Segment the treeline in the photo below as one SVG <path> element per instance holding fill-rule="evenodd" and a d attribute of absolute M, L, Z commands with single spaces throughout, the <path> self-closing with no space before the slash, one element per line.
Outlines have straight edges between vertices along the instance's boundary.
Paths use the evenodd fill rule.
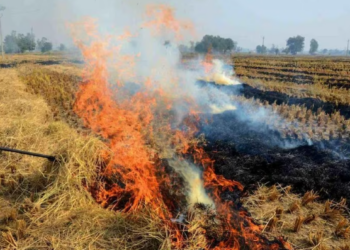
<path fill-rule="evenodd" d="M 219 36 L 205 35 L 200 42 L 197 42 L 195 46 L 195 51 L 199 53 L 205 53 L 209 51 L 207 50 L 211 50 L 214 52 L 222 53 L 225 54 L 226 52 L 230 52 L 236 48 L 238 43 L 234 42 L 231 38 L 223 38 Z"/>
<path fill-rule="evenodd" d="M 7 35 L 4 40 L 4 49 L 5 53 L 9 54 L 16 53 L 23 53 L 27 51 L 33 51 L 35 50 L 40 51 L 44 53 L 45 52 L 51 51 L 53 48 L 53 44 L 48 39 L 44 37 L 39 40 L 35 41 L 35 35 L 32 33 L 22 34 L 12 30 L 11 34 Z M 65 45 L 61 44 L 58 49 L 62 51 L 66 49 Z"/>
<path fill-rule="evenodd" d="M 289 38 L 286 43 L 286 48 L 282 48 L 280 51 L 280 49 L 275 47 L 274 45 L 269 49 L 264 45 L 258 45 L 256 48 L 256 52 L 259 54 L 268 54 L 266 53 L 273 54 L 277 54 L 282 53 L 295 55 L 298 53 L 303 51 L 305 42 L 305 38 L 299 35 L 298 36 L 292 37 Z M 313 38 L 310 42 L 310 47 L 309 54 L 314 55 L 318 50 L 319 45 L 318 42 L 314 39 Z"/>
<path fill-rule="evenodd" d="M 189 47 L 185 45 L 180 45 L 179 48 L 181 52 L 189 52 L 206 53 L 209 51 L 211 51 L 215 53 L 220 53 L 225 54 L 229 52 L 236 51 L 238 50 L 237 46 L 237 42 L 234 41 L 230 38 L 223 38 L 219 36 L 207 35 L 205 35 L 200 42 L 196 42 L 191 41 Z"/>

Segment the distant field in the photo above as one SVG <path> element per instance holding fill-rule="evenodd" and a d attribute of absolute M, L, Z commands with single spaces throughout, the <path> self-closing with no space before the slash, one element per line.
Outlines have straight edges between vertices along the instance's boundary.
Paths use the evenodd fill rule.
<path fill-rule="evenodd" d="M 342 57 L 314 57 L 302 56 L 298 57 L 286 56 L 263 56 L 237 55 L 232 57 L 232 62 L 235 69 L 236 75 L 244 85 L 242 95 L 246 98 L 254 98 L 252 102 L 269 106 L 273 109 L 292 122 L 298 120 L 298 125 L 303 127 L 301 130 L 315 140 L 320 140 L 334 138 L 349 138 L 350 112 L 350 74 L 349 70 L 350 62 L 350 58 Z"/>
<path fill-rule="evenodd" d="M 7 54 L 3 60 L 0 56 L 0 68 L 8 68 L 16 66 L 23 64 L 33 63 L 37 64 L 50 65 L 56 65 L 62 63 L 81 63 L 79 55 L 75 53 L 71 53 L 51 52 L 53 53 L 41 54 L 43 53 L 19 54 Z"/>
<path fill-rule="evenodd" d="M 348 105 L 350 101 L 349 91 L 350 85 L 350 74 L 349 70 L 350 64 L 350 58 L 322 57 L 278 57 L 268 56 L 264 57 L 244 56 L 234 56 L 233 59 L 236 72 L 238 76 L 247 83 L 265 90 L 275 90 L 293 96 L 318 98 L 322 100 L 341 104 Z"/>

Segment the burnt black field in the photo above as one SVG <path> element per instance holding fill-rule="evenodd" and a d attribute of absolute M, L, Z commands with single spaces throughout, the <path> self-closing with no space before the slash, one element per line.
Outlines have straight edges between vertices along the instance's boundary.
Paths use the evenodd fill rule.
<path fill-rule="evenodd" d="M 291 185 L 294 192 L 302 194 L 311 190 L 318 192 L 321 200 L 339 200 L 343 197 L 350 201 L 350 141 L 331 140 L 311 143 L 305 140 L 291 139 L 282 138 L 279 132 L 262 123 L 251 122 L 242 119 L 242 111 L 227 111 L 223 113 L 209 116 L 210 123 L 202 123 L 200 133 L 204 133 L 207 143 L 204 147 L 206 151 L 215 162 L 215 169 L 217 173 L 222 175 L 228 179 L 239 181 L 250 191 L 254 190 L 259 183 L 269 185 L 280 184 L 284 186 Z M 241 86 L 215 86 L 223 91 L 255 98 L 271 101 L 275 100 L 279 101 L 280 93 L 276 96 L 271 93 L 253 89 L 249 85 Z M 328 109 L 326 104 L 311 100 L 303 100 L 315 109 L 319 107 Z M 290 99 L 281 99 L 281 102 L 296 104 L 298 100 Z M 348 109 L 340 109 L 341 113 L 348 115 Z M 206 85 L 203 82 L 199 84 Z"/>
<path fill-rule="evenodd" d="M 304 141 L 291 140 L 287 140 L 279 136 L 278 132 L 266 128 L 258 130 L 237 118 L 234 110 L 213 116 L 210 124 L 202 124 L 201 131 L 206 135 L 207 143 L 204 147 L 206 151 L 215 162 L 215 169 L 217 173 L 222 175 L 228 179 L 236 180 L 246 186 L 247 190 L 254 190 L 258 183 L 270 185 L 281 184 L 285 186 L 291 185 L 294 192 L 302 194 L 309 190 L 313 190 L 318 192 L 322 200 L 331 199 L 338 200 L 343 197 L 350 201 L 350 159 L 346 158 L 350 151 L 347 145 L 342 142 L 336 141 L 319 142 L 311 145 Z"/>

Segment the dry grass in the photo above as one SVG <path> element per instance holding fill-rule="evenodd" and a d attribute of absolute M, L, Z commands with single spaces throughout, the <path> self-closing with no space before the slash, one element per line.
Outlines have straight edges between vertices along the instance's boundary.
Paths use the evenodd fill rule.
<path fill-rule="evenodd" d="M 144 207 L 135 212 L 126 214 L 105 209 L 98 205 L 84 186 L 98 180 L 96 169 L 102 164 L 99 152 L 108 150 L 100 140 L 81 127 L 80 121 L 72 111 L 74 96 L 79 80 L 80 67 L 68 65 L 41 66 L 26 64 L 13 69 L 6 69 L 0 76 L 0 111 L 5 117 L 0 123 L 0 137 L 5 146 L 53 155 L 59 160 L 54 163 L 32 157 L 6 153 L 0 155 L 2 159 L 0 170 L 0 210 L 5 211 L 0 217 L 0 249 L 148 249 L 204 249 L 209 244 L 206 237 L 208 232 L 219 238 L 221 230 L 211 208 L 199 209 L 195 208 L 186 214 L 185 224 L 180 223 L 179 227 L 184 229 L 176 232 L 160 219 L 157 212 Z M 179 233 L 184 235 L 183 245 L 178 246 L 174 245 L 174 236 Z"/>
<path fill-rule="evenodd" d="M 290 105 L 284 104 L 278 105 L 274 103 L 271 105 L 258 99 L 247 99 L 241 96 L 232 96 L 231 98 L 241 104 L 246 106 L 257 107 L 265 107 L 266 109 L 271 111 L 271 114 L 277 113 L 280 116 L 276 116 L 275 119 L 265 119 L 263 122 L 270 126 L 274 129 L 279 131 L 284 138 L 312 139 L 314 141 L 337 139 L 344 140 L 350 138 L 350 120 L 346 120 L 344 116 L 341 116 L 339 112 L 336 112 L 332 114 L 327 114 L 320 109 L 315 113 L 303 106 Z"/>
<path fill-rule="evenodd" d="M 31 93 L 44 97 L 52 112 L 53 116 L 56 120 L 64 120 L 76 128 L 80 128 L 79 120 L 73 112 L 73 104 L 75 97 L 74 97 L 81 79 L 78 75 L 78 70 L 74 71 L 74 67 L 70 70 L 63 72 L 62 65 L 56 66 L 36 67 L 38 66 L 31 64 L 33 65 L 25 65 L 18 68 L 20 78 L 27 86 L 26 90 Z"/>
<path fill-rule="evenodd" d="M 314 98 L 319 99 L 326 102 L 332 102 L 330 103 L 349 105 L 350 103 L 350 89 L 331 87 L 327 85 L 316 82 L 313 84 L 304 84 L 304 85 L 288 82 L 284 82 L 269 80 L 256 79 L 252 79 L 242 76 L 244 77 L 240 77 L 241 81 L 248 84 L 253 87 L 266 91 L 275 91 L 283 93 L 292 96 L 302 98 Z"/>
<path fill-rule="evenodd" d="M 0 64 L 19 64 L 26 63 L 45 62 L 61 62 L 80 59 L 80 57 L 78 53 L 74 52 L 69 52 L 69 56 L 68 57 L 65 53 L 59 52 L 50 52 L 45 54 L 41 53 L 10 54 L 5 54 L 5 59 L 0 58 Z"/>
<path fill-rule="evenodd" d="M 350 64 L 349 58 L 321 57 L 288 57 L 280 56 L 276 57 L 272 56 L 236 56 L 232 59 L 235 67 L 235 71 L 242 81 L 254 87 L 267 91 L 276 91 L 301 98 L 310 97 L 337 104 L 341 104 L 350 105 L 350 78 L 347 70 Z M 345 88 L 337 86 L 338 83 L 343 84 Z"/>
<path fill-rule="evenodd" d="M 244 205 L 252 215 L 255 220 L 265 226 L 264 234 L 268 237 L 277 237 L 281 235 L 287 237 L 290 243 L 297 249 L 342 249 L 350 244 L 349 235 L 350 228 L 346 212 L 346 208 L 343 201 L 338 203 L 330 201 L 323 203 L 315 202 L 317 195 L 311 191 L 306 193 L 303 197 L 290 193 L 288 187 L 284 188 L 280 186 L 274 186 L 271 188 L 262 185 L 251 195 L 244 199 Z M 261 197 L 268 197 L 277 191 L 281 194 L 281 197 L 272 201 L 271 199 L 261 199 Z M 282 216 L 278 214 L 283 210 Z"/>
<path fill-rule="evenodd" d="M 144 249 L 171 249 L 172 232 L 159 218 L 156 212 L 143 207 L 136 213 L 126 214 L 101 208 L 92 198 L 82 183 L 88 184 L 98 179 L 95 168 L 101 164 L 99 152 L 106 149 L 104 144 L 96 137 L 81 129 L 79 121 L 72 111 L 73 95 L 79 81 L 80 67 L 67 64 L 51 66 L 23 65 L 18 68 L 2 69 L 0 76 L 0 142 L 5 146 L 53 155 L 60 159 L 53 164 L 42 159 L 1 152 L 0 157 L 0 249 Z M 276 186 L 269 188 L 263 186 L 243 202 L 255 219 L 266 226 L 264 232 L 268 238 L 281 235 L 287 236 L 296 248 L 323 249 L 349 249 L 349 231 L 348 222 L 343 211 L 344 201 L 338 203 L 330 202 L 323 204 L 314 202 L 315 194 L 308 195 L 309 199 L 302 205 L 302 199 L 290 192 L 290 187 L 283 188 Z M 220 238 L 220 226 L 209 208 L 203 209 L 195 208 L 186 215 L 187 226 L 185 230 L 187 249 L 204 249 L 208 244 L 205 235 L 212 234 L 214 238 Z M 297 223 L 298 233 L 293 232 L 297 218 L 304 218 Z"/>
<path fill-rule="evenodd" d="M 2 152 L 0 156 L 0 208 L 1 212 L 0 221 L 0 249 L 170 249 L 170 234 L 154 212 L 144 209 L 135 214 L 127 215 L 101 208 L 91 197 L 87 190 L 83 187 L 82 183 L 90 183 L 96 180 L 96 168 L 101 162 L 99 152 L 105 148 L 104 144 L 97 138 L 89 134 L 82 136 L 77 130 L 55 116 L 52 112 L 52 106 L 46 102 L 51 98 L 45 100 L 39 95 L 28 93 L 28 85 L 38 93 L 44 95 L 50 90 L 44 87 L 39 90 L 36 84 L 26 85 L 18 77 L 18 69 L 1 69 L 0 80 L 0 111 L 2 119 L 0 121 L 0 140 L 2 145 L 10 147 L 53 155 L 59 159 L 56 163 L 50 163 L 45 160 L 27 156 Z M 31 78 L 32 82 L 39 83 L 42 75 L 38 74 L 38 79 Z M 59 98 L 53 93 L 54 100 L 66 102 L 68 100 Z"/>

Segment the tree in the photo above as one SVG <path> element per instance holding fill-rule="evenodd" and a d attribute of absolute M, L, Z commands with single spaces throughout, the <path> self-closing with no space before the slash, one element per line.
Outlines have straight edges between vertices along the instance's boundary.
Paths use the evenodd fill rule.
<path fill-rule="evenodd" d="M 48 39 L 44 37 L 42 39 L 37 41 L 38 47 L 42 53 L 47 52 L 52 50 L 52 46 L 53 47 L 51 42 L 48 42 Z"/>
<path fill-rule="evenodd" d="M 44 44 L 42 48 L 41 47 L 41 52 L 47 52 L 52 50 L 53 46 L 51 42 L 47 42 L 45 43 Z"/>
<path fill-rule="evenodd" d="M 279 49 L 273 44 L 271 48 L 270 48 L 268 52 L 270 53 L 268 54 L 277 54 L 275 55 L 279 54 Z"/>
<path fill-rule="evenodd" d="M 282 52 L 286 54 L 286 55 L 290 53 L 290 52 L 289 48 L 282 48 L 281 51 Z"/>
<path fill-rule="evenodd" d="M 61 45 L 57 48 L 61 51 L 65 51 L 66 50 L 66 46 L 63 44 L 59 44 Z"/>
<path fill-rule="evenodd" d="M 2 57 L 4 60 L 4 44 L 2 32 L 1 22 L 2 14 L 0 13 L 0 35 L 1 51 Z M 0 12 L 2 11 L 3 11 L 7 8 L 4 6 L 0 5 Z"/>
<path fill-rule="evenodd" d="M 235 50 L 236 46 L 237 48 L 237 43 L 235 42 L 230 38 L 223 38 L 219 36 L 217 36 L 205 35 L 199 43 L 198 41 L 194 47 L 196 52 L 202 53 L 206 53 L 209 49 L 211 47 L 214 52 L 224 53 L 224 54 L 229 51 Z"/>
<path fill-rule="evenodd" d="M 318 43 L 315 39 L 312 39 L 310 42 L 310 49 L 309 53 L 313 55 L 313 53 L 314 55 L 316 51 L 317 52 L 319 44 Z"/>
<path fill-rule="evenodd" d="M 262 45 L 258 45 L 256 48 L 256 52 L 259 54 L 264 54 L 268 51 L 267 50 L 266 46 Z"/>
<path fill-rule="evenodd" d="M 226 54 L 227 51 L 231 51 L 235 48 L 235 44 L 233 40 L 231 38 L 227 38 L 222 41 L 223 43 L 222 47 L 223 49 L 224 54 Z"/>
<path fill-rule="evenodd" d="M 12 33 L 11 34 L 6 36 L 4 42 L 4 49 L 5 53 L 18 53 L 20 52 L 19 48 L 17 44 L 17 35 L 16 31 L 12 31 Z"/>
<path fill-rule="evenodd" d="M 27 33 L 27 35 L 22 34 L 18 34 L 17 40 L 17 44 L 21 53 L 25 52 L 26 51 L 32 51 L 34 50 L 36 45 L 35 42 L 35 38 L 33 34 L 29 33 Z"/>
<path fill-rule="evenodd" d="M 190 51 L 193 52 L 195 51 L 195 42 L 194 41 L 190 41 Z"/>
<path fill-rule="evenodd" d="M 290 37 L 287 41 L 287 45 L 288 53 L 290 52 L 291 54 L 296 55 L 297 53 L 302 51 L 304 47 L 304 42 L 305 38 L 298 35 L 299 36 L 294 37 Z"/>
<path fill-rule="evenodd" d="M 28 35 L 21 34 L 17 34 L 16 31 L 12 31 L 12 33 L 11 34 L 6 36 L 5 39 L 5 52 L 8 53 L 22 53 L 26 51 L 33 51 L 35 48 L 35 39 L 33 34 L 29 33 L 26 34 Z"/>

